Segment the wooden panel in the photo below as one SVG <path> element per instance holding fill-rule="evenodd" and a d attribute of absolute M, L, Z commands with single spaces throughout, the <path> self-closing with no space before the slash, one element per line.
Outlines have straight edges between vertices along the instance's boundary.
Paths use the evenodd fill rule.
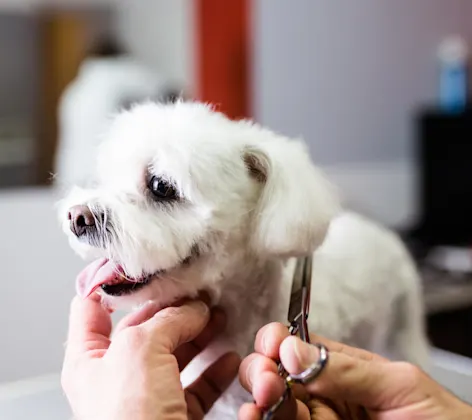
<path fill-rule="evenodd" d="M 231 0 L 227 1 L 215 0 L 196 0 L 196 37 L 197 99 L 213 103 L 229 116 L 233 118 L 248 117 L 250 113 L 249 49 L 250 45 L 249 20 L 251 0 Z"/>
<path fill-rule="evenodd" d="M 49 14 L 43 14 L 40 19 L 41 23 L 40 51 L 41 69 L 39 118 L 38 129 L 39 133 L 37 171 L 37 183 L 46 184 L 50 182 L 54 161 L 54 156 L 57 140 L 57 108 L 60 96 L 64 89 L 74 78 L 80 63 L 86 53 L 87 27 L 85 16 L 72 12 L 56 12 Z"/>

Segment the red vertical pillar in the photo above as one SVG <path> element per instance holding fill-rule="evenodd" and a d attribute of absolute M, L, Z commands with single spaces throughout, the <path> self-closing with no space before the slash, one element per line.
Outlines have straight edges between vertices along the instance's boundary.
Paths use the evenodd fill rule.
<path fill-rule="evenodd" d="M 250 70 L 250 16 L 251 0 L 195 0 L 196 4 L 195 12 L 196 26 L 196 82 L 196 99 L 216 105 L 218 109 L 232 118 L 250 117 L 250 84 L 249 80 Z"/>

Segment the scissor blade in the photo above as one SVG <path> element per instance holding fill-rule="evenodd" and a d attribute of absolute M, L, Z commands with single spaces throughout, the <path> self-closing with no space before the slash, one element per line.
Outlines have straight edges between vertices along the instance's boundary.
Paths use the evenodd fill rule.
<path fill-rule="evenodd" d="M 305 263 L 305 258 L 298 258 L 297 261 L 293 277 L 289 308 L 288 315 L 288 320 L 289 324 L 297 320 L 300 315 L 302 310 L 303 300 L 303 287 L 304 283 Z"/>
<path fill-rule="evenodd" d="M 303 289 L 302 310 L 307 318 L 309 313 L 310 299 L 311 292 L 312 274 L 312 268 L 313 256 L 311 255 L 305 258 L 304 272 L 302 288 Z"/>

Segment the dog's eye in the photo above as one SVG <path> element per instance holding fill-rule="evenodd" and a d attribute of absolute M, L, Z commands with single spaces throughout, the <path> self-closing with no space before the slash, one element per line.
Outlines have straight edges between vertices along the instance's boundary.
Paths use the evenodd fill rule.
<path fill-rule="evenodd" d="M 169 200 L 173 199 L 177 197 L 177 193 L 175 188 L 168 182 L 156 176 L 152 176 L 149 181 L 148 186 L 149 189 L 154 196 L 156 198 L 160 200 Z"/>

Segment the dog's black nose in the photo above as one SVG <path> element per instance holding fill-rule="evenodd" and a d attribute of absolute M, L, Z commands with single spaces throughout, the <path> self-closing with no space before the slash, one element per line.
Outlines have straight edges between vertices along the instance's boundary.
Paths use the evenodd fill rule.
<path fill-rule="evenodd" d="M 83 205 L 72 206 L 69 211 L 68 216 L 70 223 L 70 228 L 73 233 L 78 237 L 83 236 L 87 231 L 87 230 L 95 227 L 95 218 L 92 212 L 87 206 Z"/>

